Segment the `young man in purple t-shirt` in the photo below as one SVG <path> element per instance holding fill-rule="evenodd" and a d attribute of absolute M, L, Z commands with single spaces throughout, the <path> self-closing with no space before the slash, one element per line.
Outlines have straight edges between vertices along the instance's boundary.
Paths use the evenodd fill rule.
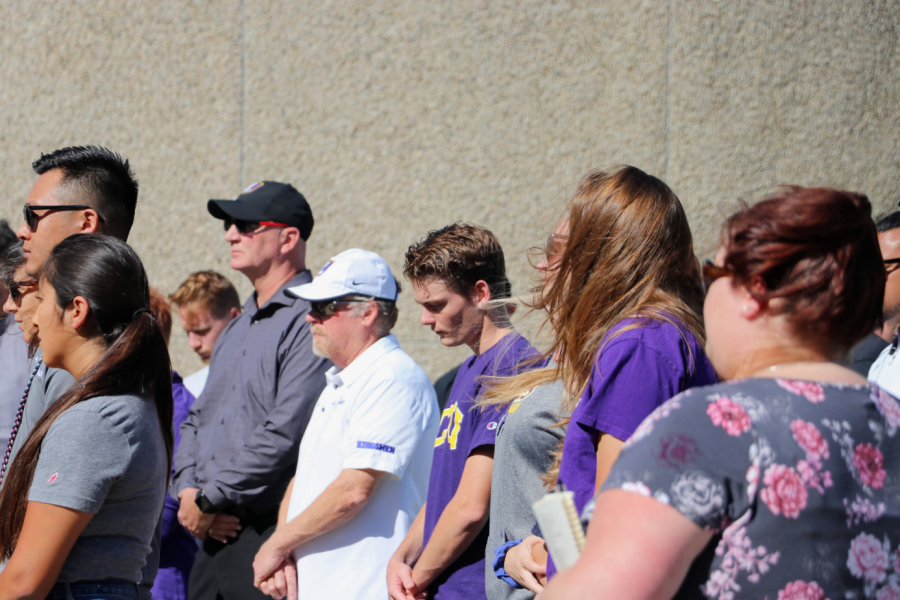
<path fill-rule="evenodd" d="M 387 575 L 390 598 L 398 600 L 428 596 L 437 600 L 468 600 L 485 598 L 484 563 L 495 435 L 500 414 L 493 410 L 473 409 L 474 399 L 480 394 L 484 377 L 507 376 L 531 365 L 527 362 L 539 353 L 510 326 L 507 305 L 496 300 L 510 297 L 510 286 L 506 276 L 503 252 L 494 234 L 481 227 L 458 223 L 429 233 L 424 240 L 408 248 L 404 273 L 411 282 L 416 302 L 422 305 L 421 324 L 430 326 L 445 347 L 468 345 L 474 354 L 463 362 L 456 377 L 438 429 L 426 503 L 388 565 Z"/>

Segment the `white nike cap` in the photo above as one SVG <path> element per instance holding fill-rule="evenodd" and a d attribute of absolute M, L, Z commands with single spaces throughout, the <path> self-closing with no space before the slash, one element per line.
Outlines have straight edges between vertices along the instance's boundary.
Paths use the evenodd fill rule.
<path fill-rule="evenodd" d="M 311 283 L 289 288 L 288 292 L 297 297 L 309 301 L 320 301 L 329 300 L 352 294 L 367 296 L 383 300 L 396 301 L 398 294 L 396 281 L 384 259 L 377 254 L 369 251 L 354 248 L 343 252 L 327 261 Z"/>

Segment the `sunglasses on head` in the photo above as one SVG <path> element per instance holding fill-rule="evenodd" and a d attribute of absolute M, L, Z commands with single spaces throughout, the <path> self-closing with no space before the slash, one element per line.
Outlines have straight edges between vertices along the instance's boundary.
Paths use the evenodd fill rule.
<path fill-rule="evenodd" d="M 346 299 L 340 299 L 320 301 L 311 301 L 310 304 L 312 311 L 316 314 L 324 318 L 330 317 L 336 313 L 341 304 L 357 302 L 367 302 L 374 299 L 372 298 L 348 298 Z"/>
<path fill-rule="evenodd" d="M 708 293 L 709 287 L 718 279 L 722 277 L 730 277 L 734 276 L 734 272 L 732 270 L 722 267 L 716 266 L 711 260 L 704 260 L 702 264 L 702 282 L 704 294 Z"/>
<path fill-rule="evenodd" d="M 39 215 L 35 212 L 36 210 L 45 211 L 53 210 L 60 211 L 70 211 L 87 209 L 94 210 L 92 207 L 84 205 L 36 205 L 34 206 L 26 204 L 23 208 L 24 219 L 29 231 L 36 232 L 40 219 L 50 213 Z M 98 212 L 98 219 L 102 222 L 105 221 Z"/>
<path fill-rule="evenodd" d="M 238 232 L 244 235 L 248 235 L 257 232 L 263 227 L 267 226 L 274 227 L 290 227 L 286 224 L 272 221 L 253 221 L 238 219 L 226 218 L 224 221 L 224 228 L 227 232 L 233 224 L 237 228 Z"/>
<path fill-rule="evenodd" d="M 34 280 L 17 282 L 17 281 L 11 279 L 6 282 L 9 292 L 10 297 L 15 303 L 19 303 L 24 295 L 29 289 L 37 287 L 38 283 Z"/>

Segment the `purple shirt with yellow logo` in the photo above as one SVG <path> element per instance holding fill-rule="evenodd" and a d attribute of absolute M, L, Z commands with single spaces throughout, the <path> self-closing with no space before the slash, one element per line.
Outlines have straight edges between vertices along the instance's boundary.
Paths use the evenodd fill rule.
<path fill-rule="evenodd" d="M 507 376 L 535 367 L 530 363 L 519 365 L 524 361 L 538 357 L 538 353 L 525 338 L 513 332 L 508 334 L 483 354 L 469 357 L 461 366 L 453 384 L 446 407 L 442 413 L 435 445 L 425 513 L 424 540 L 426 547 L 442 513 L 455 494 L 460 482 L 467 458 L 479 446 L 494 445 L 500 413 L 493 409 L 483 410 L 473 408 L 473 402 L 481 391 L 484 377 Z M 487 525 L 457 560 L 446 569 L 428 588 L 434 600 L 468 600 L 485 598 L 484 564 L 488 530 Z"/>

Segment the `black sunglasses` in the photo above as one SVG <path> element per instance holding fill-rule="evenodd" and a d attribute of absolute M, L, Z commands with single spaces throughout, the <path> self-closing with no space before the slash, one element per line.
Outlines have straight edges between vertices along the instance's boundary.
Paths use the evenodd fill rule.
<path fill-rule="evenodd" d="M 39 220 L 48 214 L 38 215 L 34 210 L 49 210 L 68 211 L 89 209 L 97 211 L 93 207 L 82 205 L 37 205 L 33 206 L 25 204 L 23 208 L 24 219 L 27 227 L 30 231 L 35 232 L 38 226 Z M 99 219 L 102 223 L 104 220 L 101 215 L 97 213 Z"/>
<path fill-rule="evenodd" d="M 271 221 L 254 221 L 229 218 L 224 219 L 223 223 L 225 232 L 227 232 L 233 224 L 242 235 L 248 235 L 255 232 L 264 226 L 272 226 L 289 227 L 289 225 L 283 223 Z"/>
<path fill-rule="evenodd" d="M 888 265 L 895 264 L 900 264 L 900 258 L 896 258 L 892 259 L 889 259 L 883 260 L 884 264 Z"/>
<path fill-rule="evenodd" d="M 312 311 L 318 315 L 324 318 L 330 317 L 338 311 L 338 306 L 345 303 L 360 302 L 367 302 L 373 300 L 373 298 L 351 298 L 347 299 L 340 299 L 321 301 L 311 301 L 310 304 Z"/>
<path fill-rule="evenodd" d="M 729 269 L 715 265 L 711 260 L 704 260 L 702 264 L 702 283 L 704 295 L 708 293 L 709 287 L 718 279 L 722 277 L 730 277 L 734 276 L 734 272 Z"/>
<path fill-rule="evenodd" d="M 38 284 L 35 280 L 18 282 L 12 279 L 5 281 L 8 288 L 10 297 L 13 301 L 18 304 L 24 295 L 29 289 L 38 287 Z"/>

